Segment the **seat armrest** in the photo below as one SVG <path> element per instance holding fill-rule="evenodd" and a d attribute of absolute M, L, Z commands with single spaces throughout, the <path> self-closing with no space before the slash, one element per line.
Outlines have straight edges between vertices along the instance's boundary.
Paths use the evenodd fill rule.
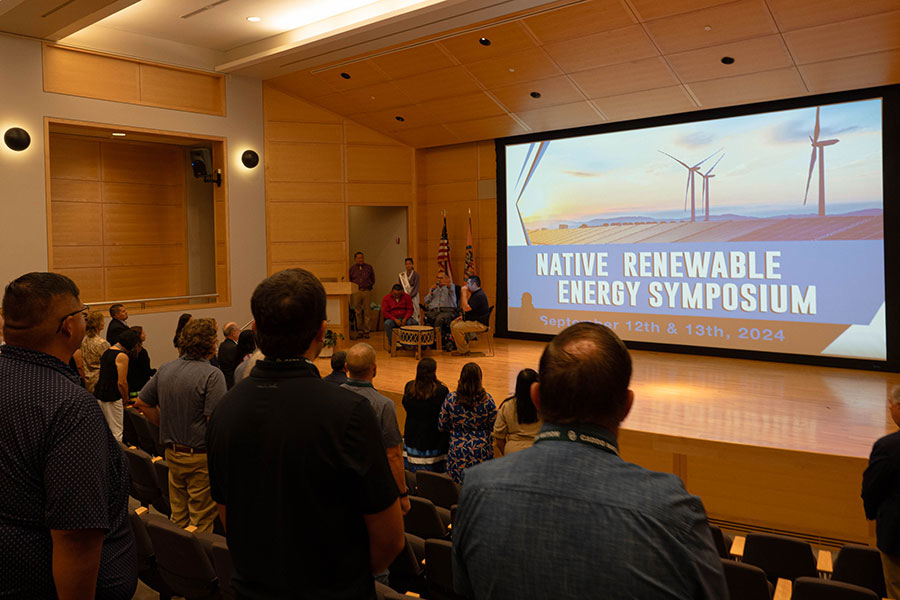
<path fill-rule="evenodd" d="M 818 551 L 817 570 L 819 572 L 819 576 L 827 579 L 830 578 L 833 573 L 833 564 L 831 552 L 823 549 Z"/>
<path fill-rule="evenodd" d="M 196 532 L 197 531 L 197 527 L 193 525 L 188 525 L 190 526 L 185 527 L 185 531 L 192 534 Z"/>
<path fill-rule="evenodd" d="M 729 554 L 736 560 L 741 560 L 744 552 L 745 538 L 744 536 L 735 536 L 733 540 L 731 548 Z"/>
<path fill-rule="evenodd" d="M 142 518 L 145 514 L 149 513 L 149 509 L 146 507 L 142 506 L 134 510 L 134 513 Z"/>
<path fill-rule="evenodd" d="M 786 579 L 778 578 L 773 598 L 773 600 L 790 600 L 792 593 L 792 582 Z"/>

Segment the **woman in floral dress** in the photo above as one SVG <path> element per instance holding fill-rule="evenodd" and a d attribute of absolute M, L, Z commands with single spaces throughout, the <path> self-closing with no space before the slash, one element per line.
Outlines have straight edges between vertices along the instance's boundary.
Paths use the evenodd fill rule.
<path fill-rule="evenodd" d="M 497 409 L 491 396 L 482 388 L 482 371 L 476 363 L 467 363 L 462 369 L 456 391 L 448 395 L 442 406 L 438 426 L 439 430 L 450 432 L 450 446 L 447 459 L 447 474 L 458 483 L 462 484 L 462 473 L 465 468 L 493 458 L 492 432 L 497 413 Z"/>

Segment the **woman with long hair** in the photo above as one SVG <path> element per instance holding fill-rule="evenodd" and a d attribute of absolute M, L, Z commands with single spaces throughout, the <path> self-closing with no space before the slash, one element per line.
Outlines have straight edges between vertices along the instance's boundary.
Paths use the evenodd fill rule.
<path fill-rule="evenodd" d="M 86 334 L 82 341 L 81 349 L 85 386 L 88 391 L 94 393 L 100 372 L 100 360 L 103 354 L 109 349 L 110 345 L 101 335 L 104 325 L 104 315 L 100 312 L 90 312 L 86 319 Z"/>
<path fill-rule="evenodd" d="M 149 355 L 144 345 L 146 341 L 146 334 L 142 326 L 137 325 L 129 328 L 140 335 L 141 349 L 129 362 L 127 378 L 131 396 L 135 397 L 138 393 L 150 379 L 155 372 L 151 367 Z"/>
<path fill-rule="evenodd" d="M 181 355 L 180 342 L 180 336 L 183 329 L 186 324 L 192 320 L 192 315 L 189 313 L 184 313 L 179 316 L 176 328 L 175 334 L 173 340 L 173 344 L 175 348 L 179 351 L 179 355 Z"/>
<path fill-rule="evenodd" d="M 436 362 L 433 358 L 425 357 L 420 360 L 417 366 L 416 378 L 406 384 L 403 397 L 402 404 L 406 411 L 406 418 L 404 430 L 404 467 L 410 471 L 425 470 L 444 473 L 449 441 L 449 435 L 438 430 L 438 421 L 443 403 L 449 392 L 448 388 L 436 378 Z"/>
<path fill-rule="evenodd" d="M 123 433 L 124 408 L 130 397 L 127 376 L 130 361 L 138 354 L 141 348 L 140 334 L 133 330 L 127 329 L 119 335 L 116 343 L 109 348 L 101 357 L 99 378 L 95 387 L 94 395 L 98 399 L 101 410 L 115 439 L 121 442 Z"/>
<path fill-rule="evenodd" d="M 497 412 L 493 399 L 482 387 L 482 371 L 476 363 L 471 362 L 464 365 L 461 371 L 456 391 L 448 395 L 442 406 L 438 426 L 439 430 L 450 432 L 450 445 L 447 460 L 447 472 L 455 482 L 462 484 L 462 473 L 465 468 L 493 458 L 493 448 L 491 436 Z"/>
<path fill-rule="evenodd" d="M 537 372 L 532 369 L 524 369 L 517 375 L 515 394 L 502 402 L 494 425 L 493 436 L 500 457 L 526 448 L 531 446 L 542 425 L 535 406 L 531 398 L 531 388 L 538 378 Z"/>

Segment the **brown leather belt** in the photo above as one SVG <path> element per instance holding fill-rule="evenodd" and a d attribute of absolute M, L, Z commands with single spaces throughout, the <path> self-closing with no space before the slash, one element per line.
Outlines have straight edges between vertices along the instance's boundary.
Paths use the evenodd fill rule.
<path fill-rule="evenodd" d="M 197 449 L 186 446 L 179 445 L 179 444 L 170 443 L 165 445 L 167 448 L 177 452 L 192 454 L 205 454 L 208 452 L 204 449 Z"/>

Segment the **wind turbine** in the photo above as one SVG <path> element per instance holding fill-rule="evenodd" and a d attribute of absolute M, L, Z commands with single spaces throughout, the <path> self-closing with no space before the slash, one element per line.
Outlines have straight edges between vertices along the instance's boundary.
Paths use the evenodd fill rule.
<path fill-rule="evenodd" d="M 810 183 L 816 162 L 816 155 L 818 150 L 819 169 L 818 178 L 818 216 L 825 216 L 825 188 L 824 147 L 838 143 L 839 139 L 819 140 L 820 128 L 820 107 L 816 107 L 816 119 L 814 131 L 814 135 L 810 137 L 812 148 L 808 179 L 803 204 L 806 205 Z"/>
<path fill-rule="evenodd" d="M 710 205 L 709 200 L 709 179 L 716 176 L 712 174 L 712 172 L 724 156 L 724 152 L 716 161 L 711 168 L 706 171 L 706 173 L 697 173 L 703 178 L 702 197 L 705 207 L 705 214 L 704 221 L 709 221 L 709 209 Z"/>
<path fill-rule="evenodd" d="M 695 198 L 694 175 L 700 171 L 700 166 L 710 158 L 722 150 L 721 148 L 691 167 L 685 163 L 671 155 L 665 152 L 660 150 L 660 152 L 671 158 L 683 166 L 688 170 L 688 176 L 685 194 L 685 206 L 687 202 L 688 193 L 690 193 L 691 203 L 691 222 L 695 222 Z"/>

